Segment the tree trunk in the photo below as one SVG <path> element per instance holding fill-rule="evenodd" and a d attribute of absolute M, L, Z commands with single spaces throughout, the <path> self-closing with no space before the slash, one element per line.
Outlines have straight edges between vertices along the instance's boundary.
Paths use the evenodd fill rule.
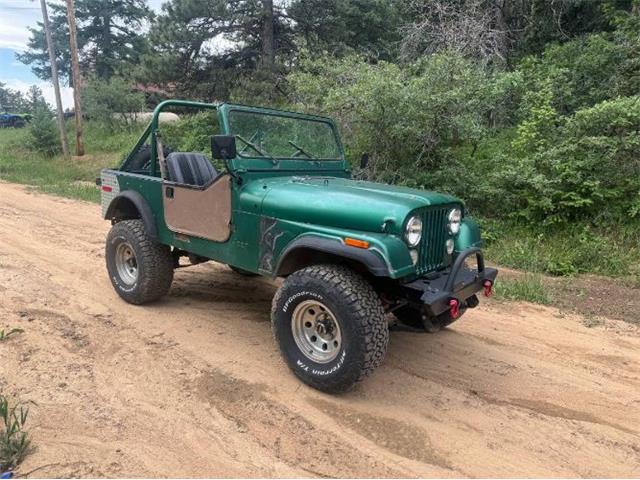
<path fill-rule="evenodd" d="M 43 20 L 51 68 L 52 81 L 54 88 L 56 103 L 57 117 L 60 137 L 64 156 L 69 157 L 69 148 L 64 121 L 64 116 L 61 98 L 58 75 L 57 66 L 52 38 L 47 10 L 46 1 L 44 0 L 40 0 L 41 5 Z"/>
<path fill-rule="evenodd" d="M 260 62 L 260 66 L 268 70 L 273 70 L 275 62 L 274 29 L 273 0 L 263 0 L 262 3 L 263 7 L 262 18 L 262 46 Z"/>
<path fill-rule="evenodd" d="M 84 147 L 82 131 L 82 114 L 80 96 L 81 83 L 77 44 L 74 0 L 66 0 L 67 6 L 67 18 L 69 27 L 73 84 L 74 100 L 76 135 L 76 156 L 84 156 Z"/>
<path fill-rule="evenodd" d="M 111 25 L 110 18 L 106 15 L 103 19 L 103 38 L 102 61 L 101 71 L 100 74 L 101 78 L 109 80 L 111 76 L 112 70 L 113 60 L 113 54 L 111 50 Z"/>

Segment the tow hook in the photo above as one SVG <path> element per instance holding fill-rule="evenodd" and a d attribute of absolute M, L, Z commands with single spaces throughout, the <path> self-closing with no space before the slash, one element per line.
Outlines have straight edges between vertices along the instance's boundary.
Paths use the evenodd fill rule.
<path fill-rule="evenodd" d="M 484 290 L 484 294 L 487 298 L 488 297 L 492 296 L 493 292 L 492 288 L 493 286 L 493 282 L 490 280 L 485 280 L 483 284 Z"/>
<path fill-rule="evenodd" d="M 451 318 L 456 319 L 458 318 L 460 314 L 459 309 L 459 304 L 458 300 L 454 299 L 450 299 L 449 301 L 450 311 Z"/>

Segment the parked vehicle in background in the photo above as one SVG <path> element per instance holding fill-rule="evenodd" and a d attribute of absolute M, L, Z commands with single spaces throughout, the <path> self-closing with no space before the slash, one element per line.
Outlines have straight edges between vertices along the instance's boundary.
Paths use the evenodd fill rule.
<path fill-rule="evenodd" d="M 29 114 L 17 114 L 5 112 L 0 114 L 0 128 L 20 128 L 24 127 L 31 117 Z"/>

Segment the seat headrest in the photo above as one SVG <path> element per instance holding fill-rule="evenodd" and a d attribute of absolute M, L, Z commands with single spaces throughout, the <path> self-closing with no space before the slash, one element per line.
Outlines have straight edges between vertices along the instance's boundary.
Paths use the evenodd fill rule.
<path fill-rule="evenodd" d="M 167 172 L 169 180 L 187 185 L 204 186 L 211 182 L 217 175 L 215 168 L 209 160 L 206 155 L 196 152 L 172 152 L 166 158 Z"/>

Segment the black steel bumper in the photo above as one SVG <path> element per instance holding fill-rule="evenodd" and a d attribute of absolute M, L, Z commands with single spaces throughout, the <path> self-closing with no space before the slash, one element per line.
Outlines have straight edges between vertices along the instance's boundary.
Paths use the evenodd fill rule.
<path fill-rule="evenodd" d="M 480 248 L 473 247 L 465 250 L 458 255 L 452 267 L 448 270 L 424 277 L 402 285 L 410 301 L 421 304 L 426 313 L 434 317 L 443 313 L 451 308 L 451 300 L 456 300 L 462 308 L 477 306 L 477 297 L 474 297 L 476 293 L 485 288 L 485 284 L 488 280 L 492 286 L 498 273 L 497 269 L 485 267 L 482 252 Z M 465 260 L 474 254 L 477 261 L 477 269 L 470 269 L 465 267 Z"/>

